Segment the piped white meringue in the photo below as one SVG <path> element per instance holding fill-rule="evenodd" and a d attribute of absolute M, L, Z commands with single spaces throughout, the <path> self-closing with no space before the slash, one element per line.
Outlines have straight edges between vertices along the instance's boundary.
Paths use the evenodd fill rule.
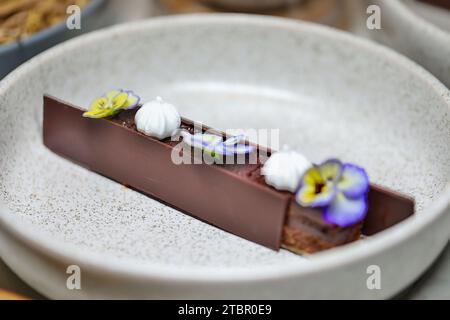
<path fill-rule="evenodd" d="M 264 165 L 260 173 L 265 176 L 265 182 L 278 190 L 287 190 L 285 191 L 295 192 L 299 184 L 302 177 L 307 170 L 312 167 L 311 162 L 306 159 L 302 154 L 294 151 L 280 151 L 271 155 Z"/>
<path fill-rule="evenodd" d="M 157 97 L 156 100 L 145 103 L 137 112 L 135 116 L 135 121 L 137 130 L 147 135 L 160 139 L 160 140 L 171 136 L 174 131 L 180 127 L 181 122 L 181 118 L 177 110 L 173 105 L 163 101 L 162 97 Z"/>

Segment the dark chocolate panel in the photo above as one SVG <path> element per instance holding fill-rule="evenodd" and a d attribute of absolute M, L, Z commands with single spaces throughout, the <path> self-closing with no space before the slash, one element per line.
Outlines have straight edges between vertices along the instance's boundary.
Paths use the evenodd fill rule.
<path fill-rule="evenodd" d="M 390 227 L 400 222 L 414 214 L 414 201 L 413 199 L 398 193 L 372 184 L 370 189 L 368 198 L 369 208 L 363 227 L 363 234 L 368 235 L 372 235 Z"/>
<path fill-rule="evenodd" d="M 172 162 L 171 154 L 178 142 L 167 139 L 160 141 L 136 131 L 134 120 L 135 110 L 123 111 L 113 118 L 101 119 L 91 119 L 82 117 L 82 109 L 45 95 L 44 100 L 44 128 L 43 133 L 44 143 L 49 149 L 62 156 L 116 181 L 142 192 L 196 217 L 242 237 L 273 249 L 278 249 L 283 240 L 283 246 L 293 251 L 310 253 L 338 246 L 358 239 L 363 225 L 363 234 L 370 235 L 385 229 L 405 219 L 414 213 L 414 201 L 410 198 L 372 184 L 369 194 L 369 208 L 365 222 L 346 228 L 340 228 L 326 223 L 321 217 L 321 210 L 301 207 L 295 202 L 293 194 L 277 190 L 267 185 L 260 173 L 261 162 L 258 156 L 270 154 L 270 150 L 257 146 L 257 163 L 233 165 L 183 164 L 177 165 Z M 193 132 L 194 128 L 193 122 L 183 118 L 181 127 Z M 224 133 L 215 131 L 218 135 Z"/>
<path fill-rule="evenodd" d="M 256 165 L 246 164 L 237 166 L 197 164 L 174 164 L 171 159 L 172 145 L 144 135 L 118 122 L 107 119 L 94 119 L 84 118 L 80 109 L 49 97 L 44 97 L 44 143 L 49 149 L 62 156 L 114 180 L 157 198 L 192 215 L 237 235 L 273 249 L 279 249 L 282 229 L 289 196 L 266 186 L 261 185 L 247 178 Z"/>

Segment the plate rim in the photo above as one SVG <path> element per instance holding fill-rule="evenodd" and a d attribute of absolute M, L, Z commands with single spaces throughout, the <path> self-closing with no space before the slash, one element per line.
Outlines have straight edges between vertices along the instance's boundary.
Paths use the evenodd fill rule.
<path fill-rule="evenodd" d="M 427 209 L 426 214 L 416 215 L 364 242 L 357 242 L 338 248 L 316 254 L 308 259 L 308 263 L 298 262 L 281 265 L 260 266 L 256 269 L 233 267 L 218 271 L 216 267 L 210 266 L 199 267 L 193 266 L 184 266 L 180 268 L 175 266 L 159 265 L 155 262 L 144 262 L 135 258 L 120 259 L 102 254 L 83 250 L 72 244 L 55 242 L 51 236 L 42 234 L 28 225 L 27 221 L 15 216 L 0 202 L 0 227 L 33 249 L 58 260 L 70 261 L 97 272 L 107 272 L 140 278 L 179 281 L 218 281 L 222 282 L 249 281 L 305 275 L 344 266 L 364 259 L 402 243 L 436 221 L 450 209 L 450 184 L 446 184 L 445 189 Z M 383 59 L 399 65 L 428 84 L 450 109 L 450 91 L 432 75 L 422 67 L 397 52 L 368 40 L 328 27 L 306 22 L 295 21 L 282 18 L 242 14 L 190 14 L 175 16 L 155 17 L 150 19 L 122 24 L 92 32 L 67 41 L 43 52 L 17 68 L 0 82 L 0 97 L 7 92 L 10 87 L 24 75 L 39 67 L 41 63 L 51 60 L 53 56 L 59 55 L 83 44 L 95 42 L 97 39 L 121 33 L 127 33 L 144 29 L 205 24 L 224 24 L 235 23 L 285 29 L 295 32 L 312 33 L 325 39 L 330 38 L 371 51 L 374 55 L 383 56 Z"/>

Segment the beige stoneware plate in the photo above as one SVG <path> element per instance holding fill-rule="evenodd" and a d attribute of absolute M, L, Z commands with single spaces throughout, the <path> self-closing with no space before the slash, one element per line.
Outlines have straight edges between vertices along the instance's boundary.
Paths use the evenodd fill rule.
<path fill-rule="evenodd" d="M 419 276 L 432 262 L 448 241 L 450 234 L 450 100 L 449 91 L 430 74 L 409 60 L 386 48 L 325 27 L 274 18 L 240 15 L 195 15 L 161 18 L 113 27 L 74 39 L 45 52 L 19 68 L 0 83 L 0 202 L 0 253 L 5 262 L 24 280 L 44 295 L 55 298 L 384 298 L 393 296 Z M 177 106 L 181 114 L 219 128 L 279 128 L 281 141 L 302 152 L 315 163 L 332 156 L 363 165 L 373 181 L 416 197 L 418 214 L 402 223 L 369 239 L 305 258 L 283 251 L 275 252 L 210 226 L 60 158 L 42 145 L 42 94 L 46 92 L 81 105 L 109 89 L 117 87 L 131 88 L 146 100 L 160 95 Z M 81 290 L 67 290 L 67 268 L 72 264 L 81 268 Z M 371 290 L 367 287 L 368 272 L 374 264 L 381 269 L 381 289 Z"/>

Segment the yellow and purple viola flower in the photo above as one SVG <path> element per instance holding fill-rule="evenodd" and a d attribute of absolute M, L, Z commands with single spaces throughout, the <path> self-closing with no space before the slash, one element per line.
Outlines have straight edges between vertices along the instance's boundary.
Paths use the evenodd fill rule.
<path fill-rule="evenodd" d="M 115 115 L 122 110 L 126 110 L 131 109 L 137 107 L 140 101 L 140 97 L 136 95 L 133 91 L 129 90 L 117 89 L 119 90 L 113 90 L 108 92 L 101 97 L 93 101 L 90 106 L 89 110 L 83 114 L 84 117 L 93 118 L 102 118 Z"/>
<path fill-rule="evenodd" d="M 323 216 L 324 220 L 331 224 L 337 225 L 341 227 L 348 227 L 364 219 L 368 209 L 367 196 L 369 189 L 369 180 L 367 174 L 364 169 L 352 164 L 342 162 L 336 159 L 330 159 L 320 165 L 310 168 L 304 175 L 301 181 L 299 189 L 296 194 L 296 199 L 299 204 L 306 207 L 319 208 L 323 208 Z"/>

